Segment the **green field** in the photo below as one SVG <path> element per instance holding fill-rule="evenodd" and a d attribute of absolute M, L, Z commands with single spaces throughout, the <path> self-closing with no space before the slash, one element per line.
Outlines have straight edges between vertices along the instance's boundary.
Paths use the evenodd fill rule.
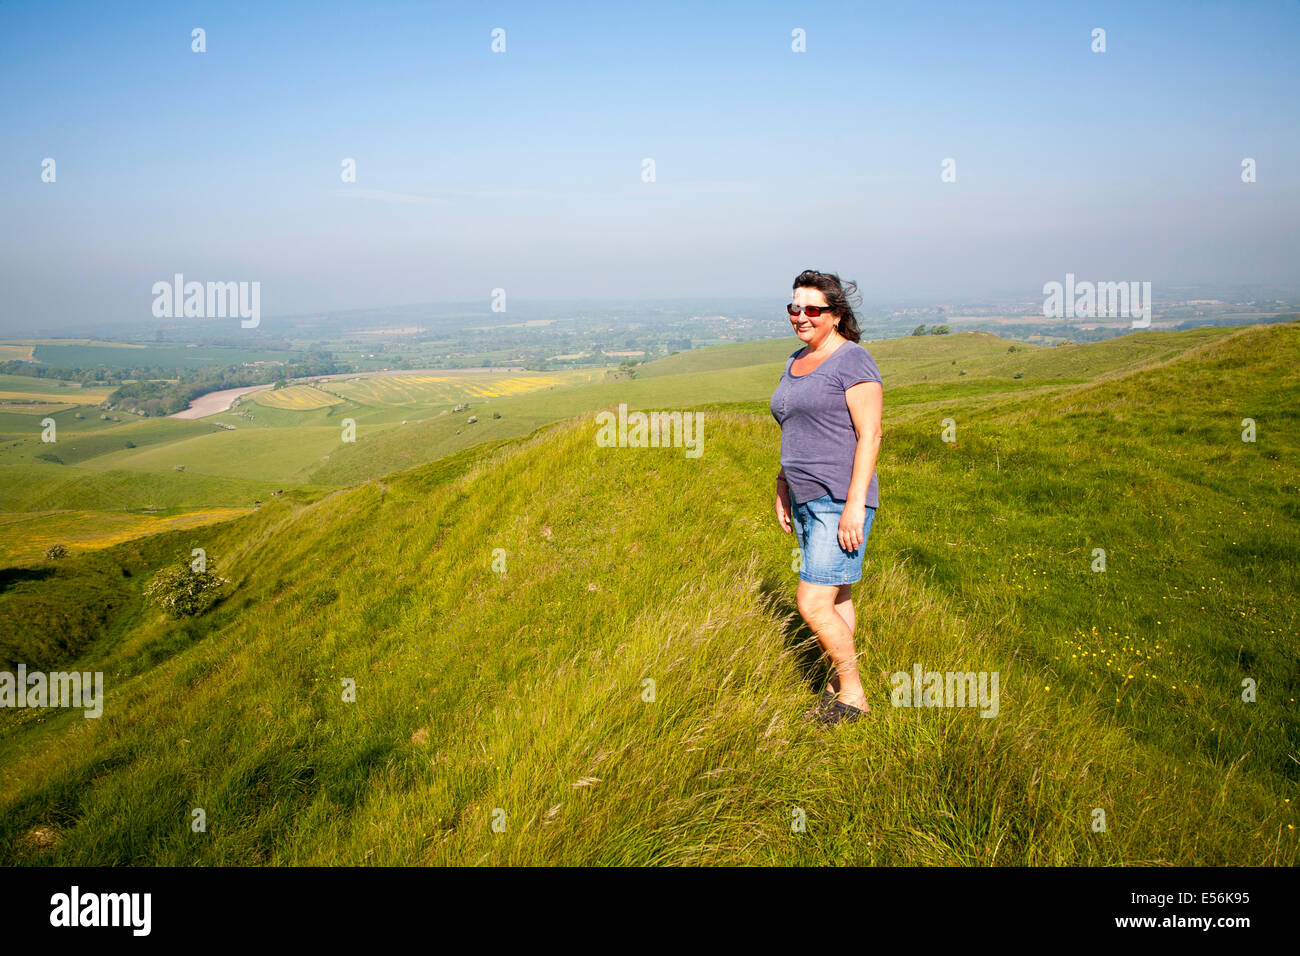
<path fill-rule="evenodd" d="M 0 401 L 31 400 L 48 400 L 93 405 L 102 403 L 112 391 L 112 387 L 82 387 L 78 382 L 67 382 L 56 379 L 0 374 Z"/>
<path fill-rule="evenodd" d="M 162 368 L 196 368 L 234 365 L 246 362 L 265 361 L 285 361 L 297 356 L 284 351 L 227 347 L 213 345 L 191 348 L 184 345 L 104 343 L 83 340 L 73 344 L 65 344 L 60 340 L 48 340 L 34 346 L 33 360 L 49 366 L 64 368 L 96 368 L 119 369 L 154 366 Z"/>
<path fill-rule="evenodd" d="M 766 403 L 794 339 L 682 353 L 642 367 L 634 380 L 568 385 L 474 403 L 464 412 L 361 401 L 306 411 L 244 406 L 203 421 L 71 422 L 64 464 L 38 459 L 40 440 L 21 436 L 0 444 L 0 532 L 32 513 L 168 508 L 173 515 L 264 502 L 242 517 L 86 549 L 54 563 L 10 553 L 0 570 L 0 657 L 32 668 L 104 671 L 108 697 L 98 720 L 61 710 L 0 710 L 0 860 L 7 864 L 900 864 L 1296 865 L 1300 659 L 1300 323 L 1131 334 L 1092 345 L 1033 347 L 979 332 L 867 342 L 886 379 L 880 505 L 856 597 L 861 671 L 873 707 L 864 721 L 827 731 L 802 722 L 825 674 L 793 607 L 792 543 L 771 517 L 780 436 Z M 700 408 L 705 453 L 596 446 L 594 413 L 622 402 L 639 409 Z M 1000 712 L 889 706 L 890 674 L 924 670 L 998 672 Z M 228 585 L 210 612 L 177 623 L 143 601 L 149 576 L 202 546 Z M 341 418 L 357 420 L 357 441 L 342 442 Z M 206 811 L 207 832 L 190 829 L 195 807 Z"/>

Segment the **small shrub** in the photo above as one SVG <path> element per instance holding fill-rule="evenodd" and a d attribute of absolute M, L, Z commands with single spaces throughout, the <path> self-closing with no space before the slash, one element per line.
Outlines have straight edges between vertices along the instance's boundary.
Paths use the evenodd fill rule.
<path fill-rule="evenodd" d="M 54 544 L 47 549 L 44 555 L 47 560 L 58 560 L 66 557 L 69 553 L 67 548 L 61 544 Z"/>
<path fill-rule="evenodd" d="M 217 589 L 230 582 L 216 574 L 211 566 L 201 572 L 195 572 L 189 563 L 165 567 L 154 576 L 144 589 L 145 596 L 155 605 L 171 616 L 177 618 L 197 615 L 205 611 L 215 602 Z"/>

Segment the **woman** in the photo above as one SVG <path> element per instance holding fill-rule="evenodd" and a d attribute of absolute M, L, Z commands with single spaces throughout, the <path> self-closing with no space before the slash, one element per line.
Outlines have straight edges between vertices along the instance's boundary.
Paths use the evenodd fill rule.
<path fill-rule="evenodd" d="M 828 725 L 855 720 L 869 709 L 860 680 L 853 637 L 855 618 L 850 586 L 861 580 L 863 553 L 879 502 L 876 464 L 882 436 L 883 383 L 877 364 L 859 342 L 860 334 L 848 296 L 857 292 L 853 282 L 845 289 L 836 275 L 807 270 L 796 278 L 788 311 L 796 335 L 806 345 L 791 355 L 769 405 L 782 430 L 781 468 L 777 476 L 775 513 L 783 532 L 791 532 L 793 523 L 802 550 L 797 609 L 832 662 L 832 674 L 820 708 L 808 712 Z"/>

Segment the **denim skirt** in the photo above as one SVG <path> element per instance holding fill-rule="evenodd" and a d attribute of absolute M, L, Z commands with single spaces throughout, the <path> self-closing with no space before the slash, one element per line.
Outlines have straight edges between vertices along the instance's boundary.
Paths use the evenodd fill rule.
<path fill-rule="evenodd" d="M 862 576 L 863 553 L 877 509 L 866 506 L 861 546 L 851 552 L 844 551 L 838 540 L 839 525 L 846 500 L 833 498 L 829 494 L 804 503 L 792 501 L 793 527 L 801 548 L 800 581 L 823 585 L 837 585 L 858 583 Z"/>

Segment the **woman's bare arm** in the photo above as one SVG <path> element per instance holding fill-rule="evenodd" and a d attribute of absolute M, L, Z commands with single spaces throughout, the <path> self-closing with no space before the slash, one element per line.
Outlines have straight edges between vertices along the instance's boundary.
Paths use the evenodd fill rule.
<path fill-rule="evenodd" d="M 883 386 L 877 382 L 862 382 L 849 387 L 845 393 L 846 400 L 858 439 L 849 491 L 838 532 L 841 547 L 850 552 L 862 546 L 862 531 L 865 520 L 866 496 L 875 468 L 882 439 Z"/>

